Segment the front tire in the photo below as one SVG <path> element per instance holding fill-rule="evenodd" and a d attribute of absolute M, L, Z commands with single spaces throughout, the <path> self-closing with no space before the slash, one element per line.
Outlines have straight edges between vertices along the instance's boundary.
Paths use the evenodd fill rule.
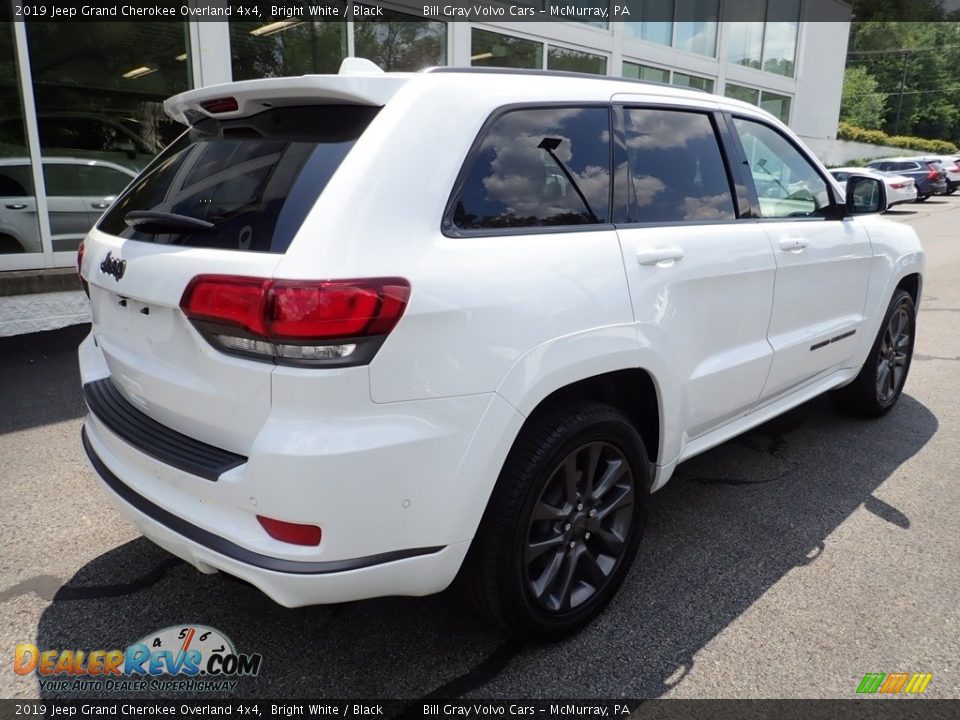
<path fill-rule="evenodd" d="M 895 405 L 901 394 L 908 375 L 913 353 L 916 325 L 916 309 L 912 298 L 906 291 L 897 289 L 887 310 L 876 339 L 860 372 L 852 383 L 831 393 L 831 397 L 839 408 L 851 414 L 872 418 L 885 414 Z"/>
<path fill-rule="evenodd" d="M 617 409 L 597 402 L 545 410 L 525 426 L 508 456 L 462 570 L 459 583 L 466 600 L 487 620 L 509 635 L 539 640 L 556 640 L 576 632 L 591 621 L 608 604 L 630 569 L 645 525 L 650 481 L 649 463 L 641 438 L 629 420 Z"/>

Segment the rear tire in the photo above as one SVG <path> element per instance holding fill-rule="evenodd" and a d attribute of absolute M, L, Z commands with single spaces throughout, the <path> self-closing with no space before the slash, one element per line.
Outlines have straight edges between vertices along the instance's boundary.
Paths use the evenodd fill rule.
<path fill-rule="evenodd" d="M 651 473 L 644 446 L 635 428 L 619 410 L 603 404 L 590 402 L 573 406 L 566 405 L 539 412 L 520 433 L 504 465 L 458 580 L 464 599 L 488 621 L 509 635 L 538 640 L 555 640 L 570 635 L 589 623 L 609 603 L 629 571 L 645 526 Z"/>
<path fill-rule="evenodd" d="M 0 254 L 11 254 L 24 252 L 24 249 L 20 243 L 13 237 L 9 235 L 0 235 Z"/>
<path fill-rule="evenodd" d="M 852 383 L 831 393 L 831 398 L 840 409 L 848 413 L 862 417 L 875 418 L 887 413 L 896 403 L 900 396 L 908 375 L 913 353 L 916 325 L 915 305 L 908 292 L 897 289 L 887 310 L 875 341 L 860 372 Z"/>

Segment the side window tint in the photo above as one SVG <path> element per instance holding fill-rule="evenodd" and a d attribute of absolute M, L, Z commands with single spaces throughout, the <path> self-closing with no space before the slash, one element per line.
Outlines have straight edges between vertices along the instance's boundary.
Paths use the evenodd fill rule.
<path fill-rule="evenodd" d="M 133 177 L 113 168 L 102 166 L 81 166 L 81 176 L 85 195 L 98 196 L 105 196 L 118 195 L 132 181 Z"/>
<path fill-rule="evenodd" d="M 42 166 L 47 195 L 53 197 L 62 197 L 81 196 L 85 194 L 81 176 L 82 165 L 70 163 L 46 163 Z"/>
<path fill-rule="evenodd" d="M 0 197 L 16 197 L 33 195 L 33 184 L 30 165 L 9 165 L 7 166 L 0 166 Z"/>
<path fill-rule="evenodd" d="M 758 195 L 762 217 L 774 218 L 824 216 L 830 205 L 830 198 L 826 183 L 804 156 L 781 134 L 764 124 L 736 117 L 734 123 L 744 148 Z"/>
<path fill-rule="evenodd" d="M 625 139 L 632 194 L 627 222 L 715 221 L 735 218 L 735 212 L 731 190 L 715 132 L 709 116 L 701 113 L 669 110 L 632 108 L 625 110 Z"/>
<path fill-rule="evenodd" d="M 568 107 L 508 111 L 490 126 L 468 171 L 465 183 L 455 203 L 453 220 L 457 227 L 463 229 L 512 228 L 601 224 L 609 222 L 610 158 L 610 132 L 609 109 L 604 107 L 577 108 Z"/>

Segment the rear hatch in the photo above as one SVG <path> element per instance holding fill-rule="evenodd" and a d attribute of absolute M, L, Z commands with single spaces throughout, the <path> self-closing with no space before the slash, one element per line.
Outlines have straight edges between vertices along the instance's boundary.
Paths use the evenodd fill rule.
<path fill-rule="evenodd" d="M 289 101 L 281 107 L 252 103 L 248 93 L 239 106 L 258 109 L 255 114 L 240 117 L 235 103 L 205 104 L 199 95 L 197 105 L 227 114 L 222 119 L 199 110 L 182 113 L 193 125 L 157 158 L 114 204 L 84 241 L 83 275 L 90 289 L 94 337 L 105 358 L 114 384 L 127 400 L 153 419 L 195 439 L 241 454 L 247 454 L 270 409 L 270 378 L 274 364 L 218 352 L 187 318 L 179 305 L 192 279 L 203 274 L 269 278 L 325 185 L 378 111 L 377 105 L 349 104 L 297 105 Z"/>

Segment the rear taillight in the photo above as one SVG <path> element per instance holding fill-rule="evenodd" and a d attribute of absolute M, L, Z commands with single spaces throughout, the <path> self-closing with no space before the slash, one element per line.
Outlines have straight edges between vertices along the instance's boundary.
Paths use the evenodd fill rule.
<path fill-rule="evenodd" d="M 906 187 L 906 183 L 891 183 L 890 187 L 894 189 L 902 189 Z"/>
<path fill-rule="evenodd" d="M 927 180 L 937 180 L 940 176 L 941 171 L 933 165 L 928 165 L 929 169 Z"/>
<path fill-rule="evenodd" d="M 276 540 L 292 544 L 308 546 L 318 546 L 321 540 L 322 532 L 320 527 L 313 525 L 289 522 L 275 519 L 264 516 L 257 515 L 257 519 L 266 532 Z"/>
<path fill-rule="evenodd" d="M 81 240 L 78 246 L 77 255 L 77 271 L 82 288 L 88 297 L 90 296 L 88 284 L 82 274 L 82 266 L 85 250 L 84 240 Z"/>
<path fill-rule="evenodd" d="M 276 280 L 236 276 L 202 275 L 193 279 L 184 292 L 179 306 L 205 338 L 224 352 L 285 364 L 329 367 L 367 364 L 404 312 L 410 293 L 410 283 L 400 278 L 316 281 Z"/>

